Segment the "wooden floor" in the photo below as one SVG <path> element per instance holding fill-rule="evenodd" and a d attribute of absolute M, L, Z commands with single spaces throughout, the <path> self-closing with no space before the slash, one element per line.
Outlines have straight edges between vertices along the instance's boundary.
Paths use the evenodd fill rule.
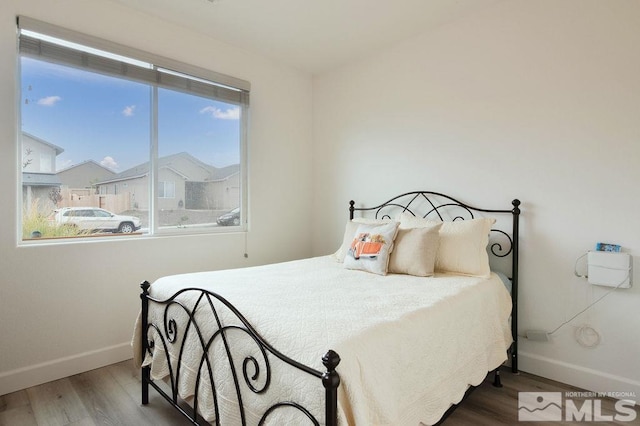
<path fill-rule="evenodd" d="M 131 360 L 41 385 L 0 397 L 0 425 L 22 426 L 107 425 L 166 425 L 177 426 L 190 424 L 152 390 L 150 392 L 150 404 L 144 407 L 140 403 L 140 387 L 139 372 L 134 370 Z M 503 388 L 494 388 L 488 380 L 471 393 L 469 397 L 443 422 L 444 426 L 489 426 L 518 424 L 518 391 L 535 392 L 562 392 L 581 391 L 579 389 L 524 373 L 514 375 L 505 370 L 502 374 Z M 614 400 L 604 400 L 602 414 L 614 414 Z M 586 423 L 597 424 L 640 425 L 640 413 L 634 422 Z M 559 425 L 565 422 L 523 423 L 521 424 L 544 425 Z"/>
<path fill-rule="evenodd" d="M 518 422 L 518 392 L 585 392 L 581 389 L 526 373 L 513 374 L 508 370 L 503 370 L 501 374 L 503 388 L 493 387 L 489 378 L 481 385 L 473 391 L 463 403 L 443 422 L 443 426 L 487 426 L 508 425 L 537 426 L 578 425 L 640 425 L 640 410 L 635 406 L 636 416 L 634 421 L 625 421 L 597 422 L 593 421 L 573 422 L 560 421 L 540 422 Z M 615 399 L 603 398 L 601 415 L 613 418 L 615 413 Z M 586 398 L 571 398 L 579 409 L 582 406 Z"/>

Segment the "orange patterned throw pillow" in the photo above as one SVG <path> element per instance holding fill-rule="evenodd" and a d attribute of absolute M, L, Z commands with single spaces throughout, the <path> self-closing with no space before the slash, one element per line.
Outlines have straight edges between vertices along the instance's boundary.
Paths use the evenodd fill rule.
<path fill-rule="evenodd" d="M 381 275 L 386 275 L 388 269 L 389 259 L 397 232 L 399 223 L 395 222 L 391 222 L 383 225 L 359 225 L 353 237 L 344 259 L 344 264 L 345 268 L 370 272 Z"/>

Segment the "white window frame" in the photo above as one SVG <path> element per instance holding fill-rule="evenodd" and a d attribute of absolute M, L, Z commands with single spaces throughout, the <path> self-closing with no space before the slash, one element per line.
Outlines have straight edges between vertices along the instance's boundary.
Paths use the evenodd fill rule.
<path fill-rule="evenodd" d="M 175 181 L 159 181 L 158 184 L 158 198 L 165 199 L 175 199 L 175 192 L 176 186 Z M 172 190 L 168 191 L 166 190 L 168 186 Z M 169 191 L 170 195 L 166 195 Z M 162 188 L 162 191 L 160 191 L 160 188 Z M 160 192 L 162 192 L 162 195 L 160 195 Z"/>
<path fill-rule="evenodd" d="M 158 174 L 157 101 L 153 105 L 150 157 L 149 231 L 147 235 L 207 233 L 237 231 L 247 232 L 248 189 L 247 180 L 248 173 L 247 146 L 249 100 L 250 82 L 129 47 L 23 16 L 18 16 L 19 51 L 18 60 L 23 56 L 28 56 L 117 77 L 146 82 L 150 84 L 157 99 L 158 87 L 167 88 L 239 105 L 241 109 L 240 126 L 240 192 L 241 226 L 222 229 L 215 227 L 204 227 L 169 229 L 159 227 L 157 203 L 158 197 Z M 121 68 L 127 77 L 113 73 L 113 64 L 123 64 Z M 21 243 L 34 241 L 22 239 L 22 219 L 19 219 L 18 240 Z M 82 241 L 83 238 L 65 239 L 65 242 Z M 22 194 L 22 179 L 19 179 L 19 194 Z M 59 40 L 63 40 L 65 44 L 60 48 Z M 22 203 L 18 203 L 18 208 L 22 210 Z M 23 147 L 19 137 L 17 143 Z M 151 77 L 157 83 L 150 83 Z M 66 51 L 60 56 L 60 50 Z M 103 193 L 102 185 L 99 192 Z M 21 134 L 21 128 L 16 133 Z"/>

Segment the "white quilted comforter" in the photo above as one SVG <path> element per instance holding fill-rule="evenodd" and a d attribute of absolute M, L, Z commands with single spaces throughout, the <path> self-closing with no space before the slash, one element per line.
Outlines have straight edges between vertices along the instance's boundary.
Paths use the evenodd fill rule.
<path fill-rule="evenodd" d="M 511 299 L 501 280 L 493 273 L 491 279 L 446 275 L 427 278 L 393 274 L 382 276 L 346 269 L 329 256 L 278 264 L 233 270 L 185 274 L 161 278 L 151 285 L 151 296 L 165 299 L 183 287 L 204 288 L 222 295 L 240 310 L 262 336 L 278 350 L 293 359 L 323 372 L 321 358 L 329 348 L 337 351 L 342 360 L 337 370 L 341 378 L 338 397 L 340 425 L 412 425 L 436 423 L 449 406 L 460 401 L 469 385 L 479 385 L 489 371 L 506 361 L 506 350 L 512 342 L 508 323 L 511 310 Z M 319 379 L 307 375 L 270 357 L 273 374 L 268 392 L 263 396 L 255 395 L 243 385 L 242 396 L 248 424 L 255 424 L 265 409 L 277 401 L 295 400 L 317 415 L 320 422 L 324 422 L 324 389 Z M 223 425 L 240 424 L 231 374 L 227 371 L 214 374 Z M 187 400 L 192 395 L 200 358 L 196 339 L 187 339 L 188 350 L 181 373 L 180 395 Z M 164 379 L 169 372 L 162 345 L 157 340 L 153 358 L 148 355 L 143 364 L 152 366 L 153 379 Z M 255 348 L 246 337 L 234 336 L 230 333 L 240 381 L 244 382 L 242 375 L 242 361 L 248 353 L 256 354 Z M 294 409 L 275 410 L 268 418 L 267 424 L 304 424 Z M 199 412 L 211 422 L 214 416 L 212 394 L 201 389 L 199 397 Z M 210 328 L 208 336 L 216 329 L 215 321 L 197 318 L 203 328 Z M 152 308 L 149 318 L 162 325 L 162 311 Z M 134 354 L 139 355 L 139 331 L 137 327 L 134 337 Z M 211 350 L 215 357 L 225 355 L 220 344 Z M 177 356 L 179 345 L 175 343 L 169 350 L 173 357 Z M 205 388 L 209 387 L 209 378 L 204 376 Z M 184 328 L 177 316 L 179 330 Z M 227 315 L 222 312 L 223 324 Z"/>

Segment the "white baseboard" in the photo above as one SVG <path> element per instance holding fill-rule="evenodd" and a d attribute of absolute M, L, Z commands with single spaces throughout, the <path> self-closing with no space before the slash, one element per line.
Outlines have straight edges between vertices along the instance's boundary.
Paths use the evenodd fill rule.
<path fill-rule="evenodd" d="M 521 351 L 518 353 L 519 369 L 522 371 L 595 392 L 622 392 L 627 394 L 622 399 L 635 400 L 638 404 L 640 401 L 640 382 L 622 377 L 583 367 L 571 364 L 561 361 Z M 631 393 L 635 394 L 635 398 L 626 396 Z"/>
<path fill-rule="evenodd" d="M 0 374 L 0 396 L 33 386 L 59 379 L 91 370 L 132 358 L 132 350 L 130 342 L 91 351 L 42 363 L 5 372 Z"/>

